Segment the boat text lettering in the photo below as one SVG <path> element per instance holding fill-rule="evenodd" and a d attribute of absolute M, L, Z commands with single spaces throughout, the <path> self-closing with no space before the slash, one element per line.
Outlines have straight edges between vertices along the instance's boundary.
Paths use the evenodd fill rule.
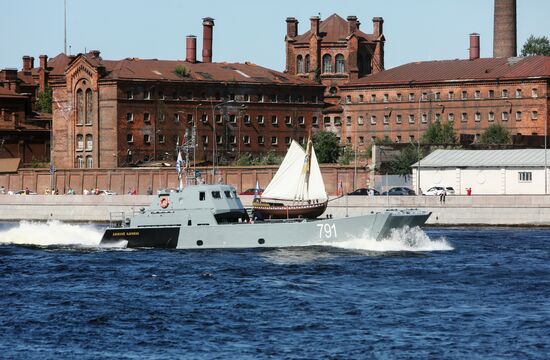
<path fill-rule="evenodd" d="M 336 227 L 334 223 L 332 225 L 327 223 L 323 224 L 316 224 L 319 228 L 319 235 L 320 239 L 325 238 L 333 238 L 331 237 L 337 238 L 337 236 Z"/>
<path fill-rule="evenodd" d="M 123 232 L 114 232 L 113 231 L 112 236 L 139 236 L 139 232 L 137 231 L 130 232 L 126 232 L 122 231 Z"/>

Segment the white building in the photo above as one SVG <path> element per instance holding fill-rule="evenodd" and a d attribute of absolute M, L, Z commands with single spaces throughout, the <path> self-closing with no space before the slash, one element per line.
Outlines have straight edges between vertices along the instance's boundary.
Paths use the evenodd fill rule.
<path fill-rule="evenodd" d="M 545 154 L 545 149 L 519 149 L 517 150 L 436 150 L 420 161 L 412 165 L 413 169 L 412 179 L 414 188 L 418 193 L 418 183 L 423 192 L 435 185 L 452 186 L 458 195 L 466 195 L 466 188 L 472 188 L 472 195 L 485 194 L 542 194 L 549 193 L 548 189 L 549 183 L 547 170 L 545 179 L 545 169 L 550 161 L 550 150 Z"/>

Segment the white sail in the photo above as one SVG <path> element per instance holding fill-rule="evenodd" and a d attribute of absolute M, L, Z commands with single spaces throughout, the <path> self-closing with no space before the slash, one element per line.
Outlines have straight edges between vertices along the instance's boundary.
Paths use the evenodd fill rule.
<path fill-rule="evenodd" d="M 307 159 L 307 154 L 298 143 L 293 140 L 287 154 L 275 175 L 263 193 L 262 198 L 285 200 L 297 200 L 301 201 L 316 200 L 323 201 L 327 199 L 323 180 L 313 147 L 311 147 L 311 159 Z"/>

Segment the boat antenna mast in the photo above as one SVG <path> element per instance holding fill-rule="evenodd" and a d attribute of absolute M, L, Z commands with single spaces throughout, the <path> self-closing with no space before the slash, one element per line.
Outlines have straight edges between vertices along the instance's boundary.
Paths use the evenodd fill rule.
<path fill-rule="evenodd" d="M 186 183 L 187 186 L 191 185 L 196 184 L 196 179 L 195 172 L 190 169 L 190 153 L 195 151 L 196 143 L 196 130 L 193 126 L 190 133 L 189 128 L 185 129 L 185 134 L 181 145 L 176 144 L 176 150 L 178 154 L 176 165 L 176 169 L 178 173 L 179 184 L 180 192 L 183 187 L 183 173 L 185 173 Z M 182 169 L 183 161 L 181 154 L 182 150 L 185 155 L 185 169 Z"/>

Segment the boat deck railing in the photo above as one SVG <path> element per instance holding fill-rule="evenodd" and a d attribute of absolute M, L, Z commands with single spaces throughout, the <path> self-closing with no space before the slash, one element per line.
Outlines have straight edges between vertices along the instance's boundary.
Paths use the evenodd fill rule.
<path fill-rule="evenodd" d="M 109 215 L 109 227 L 122 227 L 126 220 L 125 217 L 125 212 L 110 212 Z"/>

